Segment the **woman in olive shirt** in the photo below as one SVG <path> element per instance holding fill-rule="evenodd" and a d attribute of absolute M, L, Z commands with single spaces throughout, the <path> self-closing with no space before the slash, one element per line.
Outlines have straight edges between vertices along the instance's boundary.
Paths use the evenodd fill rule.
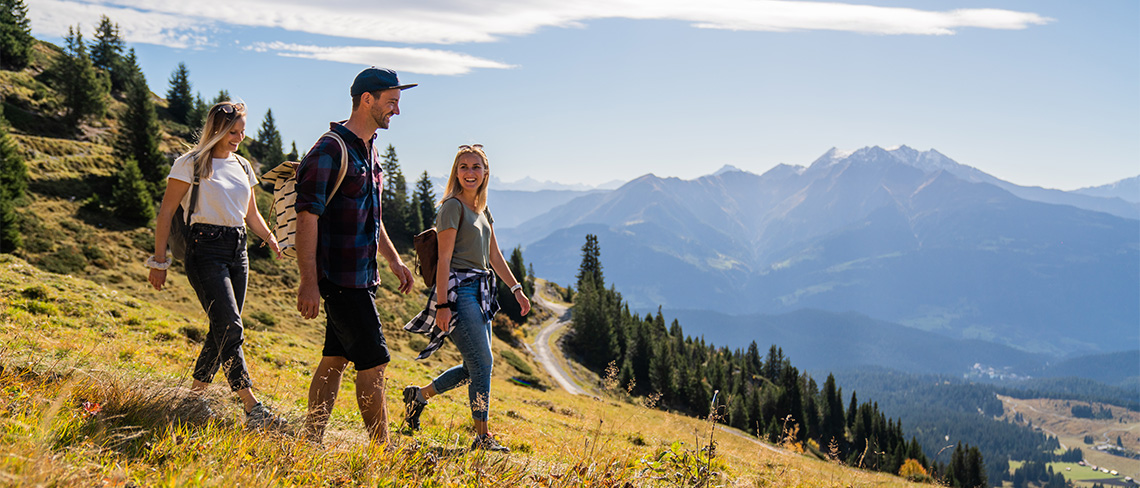
<path fill-rule="evenodd" d="M 491 214 L 486 206 L 489 164 L 481 145 L 459 146 L 437 217 L 439 264 L 437 268 L 434 294 L 425 311 L 405 328 L 431 319 L 423 317 L 434 313 L 434 326 L 453 339 L 462 356 L 462 364 L 450 368 L 424 387 L 407 386 L 403 393 L 406 410 L 406 420 L 413 429 L 419 429 L 419 418 L 430 397 L 455 388 L 470 379 L 469 397 L 476 434 L 472 449 L 509 451 L 489 433 L 488 417 L 493 356 L 491 348 L 491 320 L 499 305 L 495 301 L 495 273 L 509 285 L 524 315 L 529 312 L 530 303 L 509 268 L 496 242 Z M 446 297 L 440 303 L 435 297 Z M 421 358 L 431 353 L 430 348 Z"/>

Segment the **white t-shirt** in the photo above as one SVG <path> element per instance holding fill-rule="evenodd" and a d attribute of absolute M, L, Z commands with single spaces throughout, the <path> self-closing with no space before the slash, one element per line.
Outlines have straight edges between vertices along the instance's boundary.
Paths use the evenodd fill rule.
<path fill-rule="evenodd" d="M 258 181 L 253 171 L 247 172 L 234 153 L 225 159 L 213 158 L 213 173 L 210 178 L 200 180 L 197 205 L 191 217 L 191 224 L 200 223 L 231 227 L 245 227 L 244 221 L 253 186 L 257 185 Z M 171 168 L 169 178 L 193 184 L 193 164 L 187 156 L 183 155 L 176 160 Z M 185 212 L 189 211 L 190 198 L 193 188 L 192 185 L 183 198 L 182 203 Z"/>

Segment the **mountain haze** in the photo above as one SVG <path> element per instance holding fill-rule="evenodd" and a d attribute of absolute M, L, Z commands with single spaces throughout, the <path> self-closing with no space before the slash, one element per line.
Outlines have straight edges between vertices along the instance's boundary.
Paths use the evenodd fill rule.
<path fill-rule="evenodd" d="M 502 246 L 524 244 L 538 274 L 558 282 L 572 283 L 584 234 L 598 234 L 608 278 L 634 307 L 714 310 L 731 314 L 779 314 L 807 308 L 836 312 L 855 312 L 960 339 L 981 339 L 1028 351 L 1055 354 L 1110 352 L 1140 342 L 1140 220 L 1067 204 L 1045 203 L 1014 194 L 981 171 L 959 164 L 934 150 L 922 152 L 904 146 L 891 150 L 871 146 L 847 154 L 833 149 L 807 167 L 780 165 L 762 175 L 729 170 L 691 180 L 644 175 L 613 191 L 582 196 L 512 229 L 498 229 Z M 1115 200 L 1078 195 L 1110 206 Z M 684 324 L 695 331 L 714 324 Z"/>
<path fill-rule="evenodd" d="M 1106 198 L 1117 198 L 1134 203 L 1140 203 L 1140 176 L 1137 176 L 1106 185 L 1079 189 L 1074 191 L 1073 193 Z"/>

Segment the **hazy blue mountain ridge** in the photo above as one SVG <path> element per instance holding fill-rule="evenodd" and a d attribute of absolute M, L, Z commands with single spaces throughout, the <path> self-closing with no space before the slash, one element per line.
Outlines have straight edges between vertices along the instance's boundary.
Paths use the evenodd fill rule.
<path fill-rule="evenodd" d="M 1108 198 L 1118 198 L 1135 204 L 1140 202 L 1140 176 L 1136 176 L 1105 185 L 1083 188 L 1071 192 L 1090 196 Z"/>
<path fill-rule="evenodd" d="M 653 310 L 658 306 L 743 313 L 781 314 L 804 308 L 844 312 L 851 311 L 960 339 L 981 339 L 1025 350 L 1059 355 L 1111 351 L 1140 340 L 1140 221 L 1097 211 L 1027 200 L 993 184 L 972 182 L 985 174 L 957 163 L 934 151 L 919 152 L 904 146 L 891 151 L 872 146 L 846 154 L 833 149 L 807 167 L 779 166 L 762 175 L 730 170 L 692 180 L 645 175 L 612 192 L 582 196 L 512 229 L 497 229 L 501 242 L 522 242 L 538 274 L 561 283 L 572 283 L 585 232 L 598 234 L 606 276 L 634 307 Z M 683 324 L 697 333 L 715 323 Z"/>
<path fill-rule="evenodd" d="M 488 189 L 488 205 L 495 219 L 496 229 L 515 227 L 526 221 L 543 214 L 578 197 L 589 194 L 596 191 L 544 190 L 533 191 L 517 190 L 502 190 Z M 437 193 L 442 196 L 442 191 Z"/>

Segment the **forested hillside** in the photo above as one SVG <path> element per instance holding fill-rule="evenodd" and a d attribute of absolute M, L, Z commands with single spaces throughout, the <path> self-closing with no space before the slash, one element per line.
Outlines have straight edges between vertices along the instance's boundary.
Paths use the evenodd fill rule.
<path fill-rule="evenodd" d="M 676 319 L 667 326 L 660 312 L 642 317 L 632 313 L 612 284 L 607 290 L 597 237 L 587 234 L 574 292 L 573 329 L 566 344 L 583 362 L 612 379 L 632 393 L 652 396 L 660 406 L 699 416 L 708 416 L 711 398 L 716 420 L 775 443 L 782 438 L 791 438 L 797 447 L 822 458 L 840 459 L 849 464 L 887 472 L 898 472 L 905 464 L 915 462 L 951 486 L 976 486 L 986 479 L 983 457 L 979 448 L 961 442 L 941 460 L 930 458 L 915 434 L 904 430 L 902 421 L 888 418 L 874 398 L 861 402 L 853 389 L 848 400 L 832 374 L 821 385 L 805 372 L 801 373 L 775 344 L 764 355 L 754 340 L 747 348 L 732 349 L 705 343 L 704 339 L 687 336 Z M 994 398 L 990 408 L 1001 409 L 1001 402 Z M 1000 465 L 992 467 L 1001 477 Z"/>

